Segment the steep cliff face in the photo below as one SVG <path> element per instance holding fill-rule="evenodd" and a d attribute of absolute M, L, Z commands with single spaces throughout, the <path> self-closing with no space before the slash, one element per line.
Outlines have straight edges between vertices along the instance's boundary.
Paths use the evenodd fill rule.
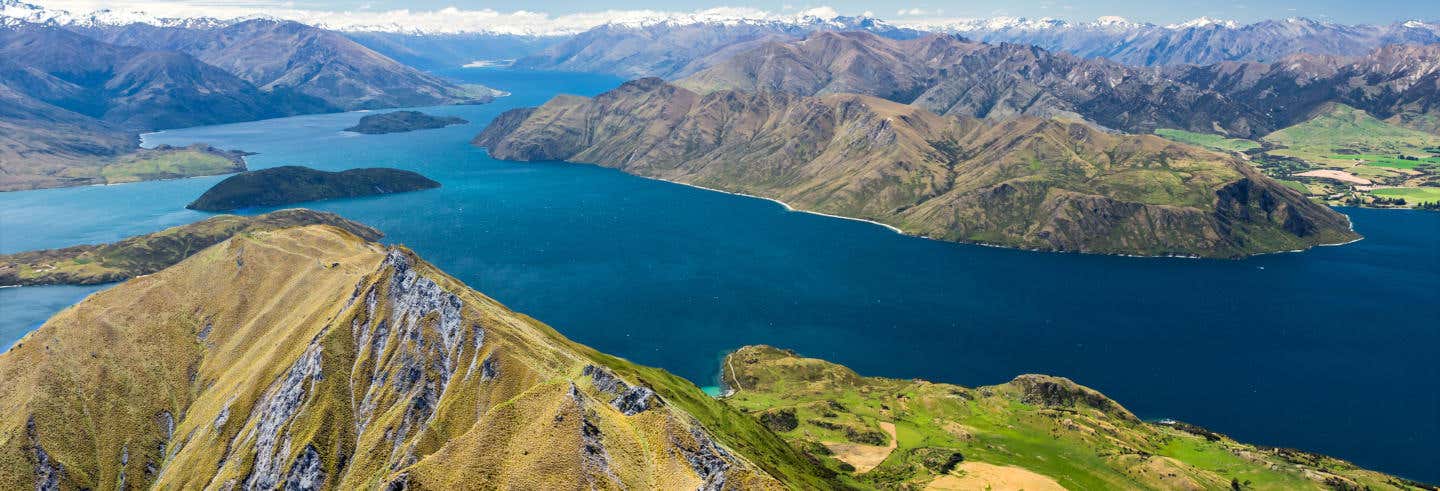
<path fill-rule="evenodd" d="M 246 489 L 455 489 L 467 487 L 547 489 L 612 488 L 653 489 L 780 488 L 776 475 L 795 485 L 821 486 L 817 471 L 772 434 L 673 376 L 596 353 L 456 282 L 404 250 L 369 243 L 337 228 L 321 225 L 236 236 L 168 269 L 98 293 L 52 319 L 0 358 L 0 487 L 11 489 L 113 489 L 127 487 Z"/>
<path fill-rule="evenodd" d="M 871 97 L 848 94 L 808 97 L 771 91 L 722 90 L 701 94 L 654 79 L 641 79 L 594 98 L 559 97 L 540 107 L 506 112 L 474 140 L 498 158 L 517 160 L 564 160 L 598 164 L 641 175 L 779 199 L 803 209 L 879 221 L 914 234 L 948 240 L 988 243 L 1045 250 L 1154 255 L 1170 254 L 1230 257 L 1354 240 L 1346 218 L 1257 173 L 1235 158 L 1149 136 L 1109 134 L 1082 123 L 1036 118 L 1017 118 L 999 122 L 940 116 L 920 108 Z"/>

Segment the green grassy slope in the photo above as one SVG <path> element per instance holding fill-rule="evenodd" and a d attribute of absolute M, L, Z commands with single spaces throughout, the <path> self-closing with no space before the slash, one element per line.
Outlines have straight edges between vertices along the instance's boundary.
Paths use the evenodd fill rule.
<path fill-rule="evenodd" d="M 1403 127 L 1378 120 L 1364 111 L 1340 104 L 1334 104 L 1308 121 L 1282 129 L 1265 136 L 1263 140 L 1285 148 L 1273 150 L 1275 154 L 1300 158 L 1323 166 L 1334 165 L 1351 165 L 1360 162 L 1370 165 L 1381 165 L 1400 155 L 1429 157 L 1431 153 L 1425 150 L 1440 145 L 1440 136 Z"/>
<path fill-rule="evenodd" d="M 220 151 L 207 146 L 197 145 L 183 148 L 170 147 L 151 149 L 143 149 L 136 152 L 120 156 L 100 169 L 99 176 L 107 184 L 213 175 L 241 172 L 246 170 L 241 153 Z"/>
<path fill-rule="evenodd" d="M 1420 489 L 1419 484 L 1358 468 L 1344 461 L 1302 452 L 1243 444 L 1213 432 L 1180 423 L 1162 424 L 1142 422 L 1104 395 L 1062 378 L 1027 374 L 1003 385 L 973 388 L 911 380 L 862 377 L 845 367 L 765 346 L 742 347 L 726 359 L 723 380 L 735 392 L 724 400 L 765 421 L 771 428 L 842 475 L 854 468 L 843 460 L 852 457 L 848 445 L 860 444 L 861 451 L 881 450 L 890 439 L 879 423 L 895 424 L 897 446 L 878 467 L 854 477 L 867 486 L 896 489 L 963 483 L 970 489 L 1005 485 L 969 462 L 1003 466 L 1018 473 L 1048 477 L 1067 489 L 1225 489 L 1233 482 L 1245 489 Z"/>
<path fill-rule="evenodd" d="M 225 174 L 245 171 L 244 152 L 220 150 L 202 143 L 186 147 L 161 146 L 149 149 L 126 149 L 103 155 L 73 155 L 41 152 L 10 156 L 14 163 L 6 163 L 6 171 L 0 174 L 0 192 L 43 188 L 126 183 L 130 182 Z M 77 147 L 70 150 L 83 154 L 88 147 Z M 17 144 L 22 147 L 35 142 L 23 141 Z"/>
<path fill-rule="evenodd" d="M 1402 198 L 1408 201 L 1411 205 L 1422 203 L 1435 203 L 1440 202 L 1440 188 L 1430 187 L 1419 187 L 1415 188 L 1381 188 L 1373 190 L 1372 194 L 1379 196 L 1390 198 Z"/>
<path fill-rule="evenodd" d="M 1156 135 L 1178 142 L 1205 147 L 1218 151 L 1239 152 L 1260 148 L 1260 144 L 1248 139 L 1230 138 L 1213 134 L 1199 133 L 1176 129 L 1163 128 L 1155 130 Z"/>
<path fill-rule="evenodd" d="M 1389 201 L 1375 198 L 1392 198 L 1408 193 L 1412 196 L 1425 195 L 1424 188 L 1440 186 L 1440 136 L 1412 129 L 1375 118 L 1364 111 L 1340 104 L 1324 107 L 1312 119 L 1274 132 L 1264 137 L 1266 150 L 1252 159 L 1266 172 L 1277 178 L 1303 181 L 1309 194 L 1330 204 L 1398 206 Z M 1388 189 L 1382 193 L 1372 188 Z M 1412 202 L 1402 206 L 1416 206 Z"/>

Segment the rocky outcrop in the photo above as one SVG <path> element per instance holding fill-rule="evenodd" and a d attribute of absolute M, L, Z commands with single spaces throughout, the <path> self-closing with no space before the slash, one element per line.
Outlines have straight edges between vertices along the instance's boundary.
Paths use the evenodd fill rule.
<path fill-rule="evenodd" d="M 730 468 L 733 458 L 723 449 L 715 445 L 709 437 L 699 430 L 691 430 L 689 442 L 678 439 L 672 439 L 671 443 L 676 447 L 697 474 L 704 480 L 698 489 L 704 491 L 718 491 L 726 489 L 727 472 Z"/>
<path fill-rule="evenodd" d="M 323 377 L 321 363 L 321 346 L 313 343 L 277 383 L 272 386 L 253 409 L 245 426 L 251 429 L 231 444 L 231 448 L 253 447 L 253 468 L 242 486 L 246 490 L 272 489 L 282 482 L 282 473 L 290 453 L 292 440 L 284 428 L 300 410 L 308 398 L 308 393 L 313 391 L 315 382 Z M 233 463 L 241 462 L 233 457 L 227 457 L 225 461 Z"/>
<path fill-rule="evenodd" d="M 619 378 L 610 370 L 592 365 L 587 365 L 581 373 L 591 377 L 593 385 L 597 390 L 613 396 L 609 404 L 628 417 L 661 405 L 659 397 L 648 387 L 630 385 Z"/>
<path fill-rule="evenodd" d="M 641 79 L 593 98 L 559 97 L 540 107 L 507 112 L 473 140 L 497 158 L 526 161 L 557 159 L 603 165 L 646 176 L 780 200 L 796 208 L 880 222 L 923 237 L 1045 250 L 1139 255 L 1231 257 L 1300 249 L 1355 240 L 1347 218 L 1256 172 L 1240 159 L 1146 135 L 1119 135 L 1071 120 L 1020 117 L 999 121 L 943 116 L 918 108 L 872 97 L 844 94 L 810 97 L 767 91 L 719 90 L 701 94 L 655 79 Z"/>
<path fill-rule="evenodd" d="M 65 476 L 65 469 L 61 464 L 53 461 L 50 455 L 41 444 L 38 437 L 34 418 L 30 417 L 25 424 L 25 430 L 31 455 L 34 475 L 34 490 L 39 491 L 57 491 L 61 489 L 60 482 Z"/>
<path fill-rule="evenodd" d="M 1132 421 L 1139 421 L 1134 415 L 1114 401 L 1094 390 L 1077 384 L 1067 378 L 1030 374 L 1015 377 L 1009 384 L 1020 389 L 1022 401 L 1028 404 L 1055 407 L 1074 407 L 1079 406 L 1092 408 L 1119 418 Z"/>
<path fill-rule="evenodd" d="M 587 397 L 579 391 L 575 385 L 571 383 L 569 393 L 575 412 L 580 414 L 579 429 L 581 445 L 582 478 L 591 488 L 616 486 L 621 483 L 611 468 L 611 459 L 605 447 L 602 433 L 596 421 L 596 414 L 586 406 Z"/>
<path fill-rule="evenodd" d="M 315 491 L 323 488 L 325 481 L 325 474 L 319 454 L 313 445 L 307 445 L 291 465 L 285 480 L 283 489 L 292 490 Z"/>
<path fill-rule="evenodd" d="M 361 372 L 369 367 L 368 384 L 356 385 L 356 393 L 361 394 L 355 419 L 357 438 L 363 438 L 380 411 L 402 404 L 405 409 L 397 424 L 385 429 L 387 440 L 393 442 L 391 454 L 408 465 L 414 438 L 436 414 L 439 402 L 455 374 L 465 338 L 474 337 L 473 348 L 478 354 L 482 332 L 478 328 L 462 330 L 462 303 L 459 297 L 446 291 L 431 279 L 421 276 L 405 251 L 391 250 L 380 266 L 389 280 L 370 287 L 362 317 L 366 323 L 355 328 L 355 344 L 361 348 L 354 362 L 353 371 Z"/>

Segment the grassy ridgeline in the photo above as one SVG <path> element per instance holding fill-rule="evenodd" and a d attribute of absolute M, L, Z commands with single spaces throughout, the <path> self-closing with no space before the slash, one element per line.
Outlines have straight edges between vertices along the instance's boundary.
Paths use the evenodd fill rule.
<path fill-rule="evenodd" d="M 71 246 L 66 248 L 24 252 L 0 256 L 0 286 L 61 284 L 84 285 L 120 281 L 139 275 L 150 274 L 175 264 L 205 248 L 237 235 L 299 226 L 323 224 L 335 226 L 367 240 L 378 240 L 383 234 L 375 229 L 328 212 L 320 212 L 304 209 L 289 209 L 253 216 L 220 215 L 190 224 L 173 227 L 149 234 L 131 237 L 111 244 Z"/>

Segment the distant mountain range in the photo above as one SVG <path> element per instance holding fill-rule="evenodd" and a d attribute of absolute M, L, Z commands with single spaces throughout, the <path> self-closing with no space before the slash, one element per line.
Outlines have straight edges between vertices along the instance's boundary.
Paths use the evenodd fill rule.
<path fill-rule="evenodd" d="M 820 30 L 862 30 L 897 39 L 917 37 L 924 33 L 958 34 L 970 40 L 1024 44 L 1087 58 L 1107 58 L 1127 65 L 1148 66 L 1246 61 L 1274 62 L 1294 54 L 1361 56 L 1388 44 L 1440 44 L 1440 19 L 1413 19 L 1383 25 L 1347 24 L 1303 18 L 1264 20 L 1248 24 L 1205 17 L 1164 26 L 1106 15 L 1091 22 L 1073 22 L 1054 18 L 910 19 L 888 21 L 870 16 L 846 16 L 821 8 L 789 14 L 740 9 L 716 9 L 694 12 L 616 11 L 573 19 L 554 18 L 548 22 L 520 19 L 508 24 L 498 16 L 466 16 L 464 12 L 431 15 L 446 21 L 406 25 L 403 18 L 377 17 L 367 22 L 353 18 L 306 18 L 312 25 L 337 31 L 370 48 L 405 63 L 425 68 L 455 67 L 480 59 L 521 60 L 524 67 L 610 73 L 629 77 L 658 76 L 671 78 L 688 74 L 689 63 L 720 50 L 770 37 L 795 39 Z M 70 27 L 97 28 L 142 24 L 160 27 L 217 28 L 252 19 L 172 18 L 121 9 L 77 13 L 40 7 L 13 0 L 0 0 L 0 16 L 35 22 L 52 22 Z"/>
<path fill-rule="evenodd" d="M 59 23 L 54 18 L 38 23 L 10 14 L 40 11 L 38 7 L 7 0 L 0 3 L 0 77 L 0 127 L 7 130 L 0 140 L 1 189 L 20 189 L 89 182 L 72 177 L 94 173 L 72 169 L 107 166 L 109 160 L 137 149 L 137 132 L 323 112 L 390 107 L 489 102 L 496 92 L 481 86 L 462 86 L 400 63 L 337 33 L 294 22 L 258 19 L 235 22 L 194 19 L 185 22 L 109 24 L 96 21 Z"/>
<path fill-rule="evenodd" d="M 144 24 L 118 26 L 72 27 L 75 31 L 113 44 L 187 53 L 206 63 L 224 70 L 267 92 L 292 91 L 319 99 L 332 107 L 347 110 L 489 101 L 493 95 L 488 89 L 471 90 L 402 64 L 365 47 L 338 33 L 290 21 L 255 19 L 217 27 L 161 27 Z"/>
<path fill-rule="evenodd" d="M 128 129 L 159 129 L 246 120 L 328 110 L 333 107 L 321 99 L 287 90 L 265 90 L 222 69 L 180 51 L 164 51 L 100 41 L 69 30 L 38 24 L 25 24 L 0 29 L 0 82 L 17 92 L 46 103 Z"/>
<path fill-rule="evenodd" d="M 1039 46 L 1051 51 L 1069 53 L 1088 58 L 1106 58 L 1130 65 L 1208 64 L 1226 61 L 1250 61 L 1273 62 L 1298 53 L 1347 56 L 1364 55 L 1382 46 L 1394 44 L 1440 44 L 1440 22 L 1405 21 L 1384 25 L 1348 25 L 1301 18 L 1262 21 L 1244 25 L 1231 21 L 1201 18 L 1189 22 L 1169 25 L 1132 22 L 1118 17 L 1105 17 L 1094 22 L 1074 23 L 1053 19 L 1001 18 L 969 21 L 918 23 L 910 27 L 931 32 L 959 34 L 971 39 L 988 42 L 1007 42 Z"/>
<path fill-rule="evenodd" d="M 660 23 L 649 25 L 604 25 L 571 37 L 524 62 L 528 67 L 577 71 L 601 71 L 629 77 L 654 76 L 672 78 L 692 73 L 700 59 L 725 55 L 764 41 L 797 39 L 819 31 L 865 31 L 895 39 L 912 39 L 927 33 L 957 34 L 969 40 L 1037 46 L 1051 52 L 1072 54 L 1084 58 L 1106 58 L 1126 65 L 1143 66 L 1216 63 L 1226 61 L 1276 62 L 1294 54 L 1361 56 L 1383 46 L 1395 44 L 1440 44 L 1440 22 L 1405 21 L 1383 26 L 1338 24 L 1305 19 L 1269 20 L 1246 25 L 1204 18 L 1181 24 L 1165 26 L 1107 18 L 1091 23 L 1072 23 L 1050 19 L 1034 21 L 1012 18 L 898 25 L 871 18 L 839 18 L 804 22 Z"/>
<path fill-rule="evenodd" d="M 1020 115 L 1077 117 L 1114 129 L 1147 134 L 1158 128 L 1180 128 L 1200 132 L 1256 137 L 1307 119 L 1328 102 L 1340 102 L 1366 110 L 1381 118 L 1431 132 L 1440 126 L 1440 106 L 1435 98 L 1440 72 L 1440 46 L 1387 46 L 1360 58 L 1297 54 L 1275 63 L 1227 62 L 1204 66 L 1134 67 L 1103 59 L 1087 59 L 1026 45 L 978 43 L 954 36 L 936 35 L 901 41 L 863 32 L 820 33 L 797 42 L 766 41 L 715 61 L 705 61 L 706 68 L 677 81 L 679 85 L 702 92 L 729 89 L 777 91 L 802 95 L 857 93 L 913 104 L 941 114 L 996 118 Z"/>
<path fill-rule="evenodd" d="M 907 39 L 922 36 L 922 32 L 896 27 L 872 18 L 854 17 L 838 17 L 830 19 L 809 18 L 792 22 L 778 22 L 692 23 L 688 24 L 662 23 L 638 26 L 624 25 L 603 25 L 571 37 L 540 52 L 517 61 L 517 67 L 534 69 L 609 73 L 626 77 L 656 76 L 670 78 L 686 75 L 704 67 L 704 60 L 716 60 L 766 42 L 798 40 L 816 32 L 862 31 L 897 39 Z"/>

